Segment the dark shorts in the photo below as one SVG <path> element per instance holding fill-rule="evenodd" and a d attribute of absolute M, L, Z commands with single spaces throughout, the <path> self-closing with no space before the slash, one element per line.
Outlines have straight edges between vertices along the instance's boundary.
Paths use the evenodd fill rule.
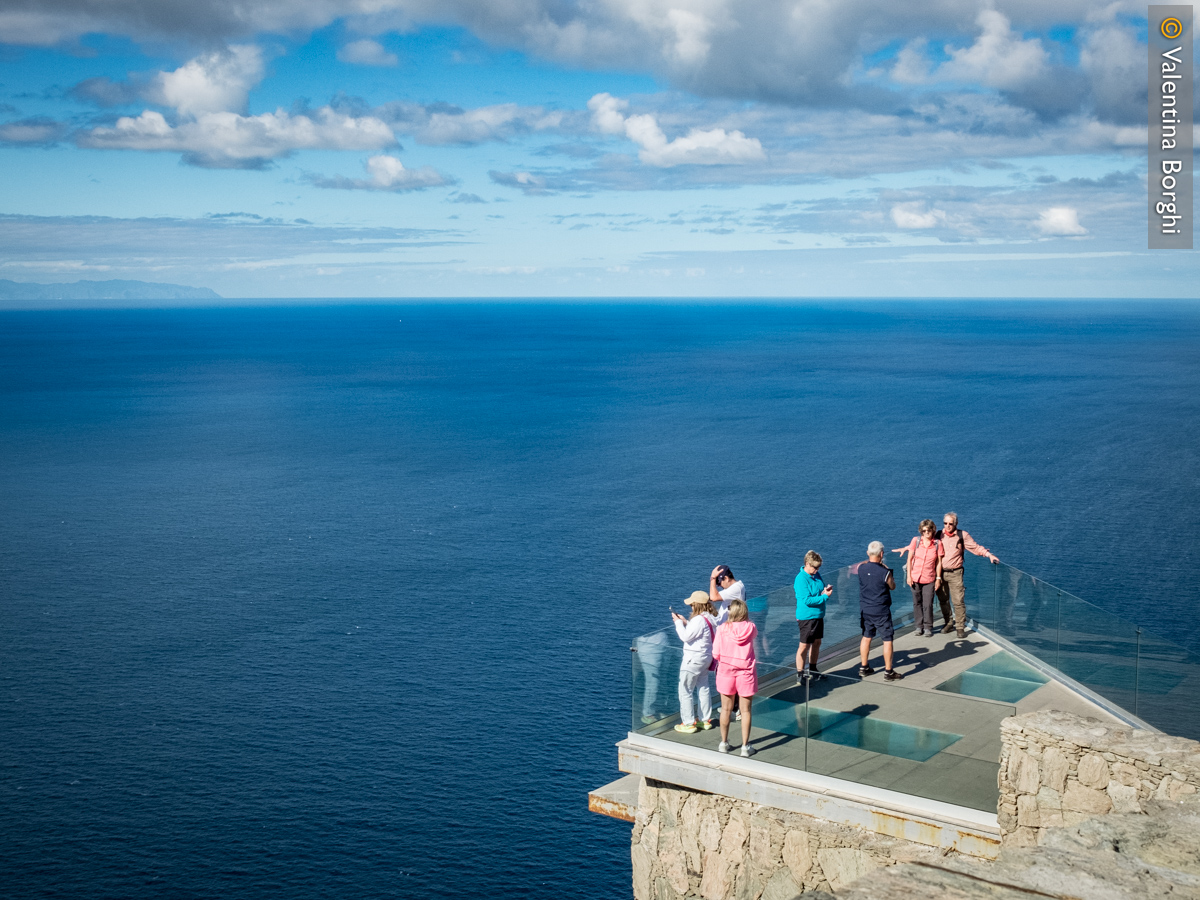
<path fill-rule="evenodd" d="M 823 639 L 824 633 L 824 618 L 802 620 L 797 620 L 800 638 L 800 643 L 807 644 Z"/>
<path fill-rule="evenodd" d="M 877 636 L 884 641 L 892 641 L 894 637 L 894 628 L 890 610 L 868 612 L 864 611 L 860 615 L 860 622 L 863 637 L 872 638 Z"/>

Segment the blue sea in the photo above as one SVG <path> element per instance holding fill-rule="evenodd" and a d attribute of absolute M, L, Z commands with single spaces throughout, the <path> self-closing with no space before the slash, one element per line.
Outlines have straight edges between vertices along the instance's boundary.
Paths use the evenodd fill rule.
<path fill-rule="evenodd" d="M 956 509 L 964 527 L 1005 561 L 1189 646 L 1200 628 L 1200 314 L 1197 304 L 944 302 L 765 305 L 458 303 L 219 309 L 0 313 L 0 877 L 6 898 L 538 898 L 630 896 L 629 825 L 587 813 L 587 791 L 617 777 L 615 744 L 629 728 L 630 636 L 668 624 L 666 611 L 726 562 L 753 594 L 790 582 L 809 548 L 835 567 L 860 559 L 872 538 L 900 547 L 923 519 Z"/>

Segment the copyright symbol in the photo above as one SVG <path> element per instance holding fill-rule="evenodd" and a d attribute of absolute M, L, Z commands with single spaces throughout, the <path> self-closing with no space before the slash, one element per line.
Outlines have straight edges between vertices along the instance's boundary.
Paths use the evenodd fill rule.
<path fill-rule="evenodd" d="M 1164 38 L 1171 40 L 1178 38 L 1182 33 L 1183 27 L 1180 20 L 1174 17 L 1163 20 L 1160 27 L 1160 31 Z"/>

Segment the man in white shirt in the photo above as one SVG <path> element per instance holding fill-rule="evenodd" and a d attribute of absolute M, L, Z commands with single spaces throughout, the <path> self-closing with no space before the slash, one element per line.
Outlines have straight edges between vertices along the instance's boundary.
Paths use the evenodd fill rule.
<path fill-rule="evenodd" d="M 723 624 L 728 615 L 728 604 L 735 599 L 739 599 L 745 602 L 745 590 L 744 585 L 740 580 L 736 580 L 728 565 L 719 565 L 711 572 L 709 596 L 717 612 L 716 620 L 718 625 Z"/>

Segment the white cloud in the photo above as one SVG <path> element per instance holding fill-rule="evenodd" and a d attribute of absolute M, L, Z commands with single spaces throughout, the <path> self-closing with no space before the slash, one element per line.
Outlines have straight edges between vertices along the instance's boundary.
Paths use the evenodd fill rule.
<path fill-rule="evenodd" d="M 555 188 L 550 186 L 546 178 L 524 171 L 505 173 L 492 171 L 488 174 L 496 183 L 511 187 L 517 188 L 529 195 L 540 195 L 551 193 Z"/>
<path fill-rule="evenodd" d="M 178 116 L 171 120 L 156 110 L 144 110 L 139 116 L 121 116 L 113 126 L 101 126 L 75 133 L 76 144 L 91 149 L 113 149 L 182 153 L 189 164 L 212 168 L 257 168 L 300 149 L 341 150 L 380 150 L 396 144 L 393 130 L 379 118 L 368 115 L 356 116 L 327 106 L 304 114 L 292 114 L 282 109 L 252 116 L 244 114 L 249 91 L 264 77 L 262 51 L 255 45 L 236 45 L 196 57 L 171 72 L 157 72 L 139 93 L 147 101 L 174 108 Z"/>
<path fill-rule="evenodd" d="M 160 72 L 155 76 L 144 95 L 148 101 L 175 108 L 182 116 L 194 117 L 205 113 L 229 111 L 245 111 L 249 90 L 261 81 L 264 71 L 261 50 L 254 45 L 235 45 L 222 50 L 198 56 L 172 72 Z"/>
<path fill-rule="evenodd" d="M 628 108 L 628 101 L 617 98 L 607 93 L 593 95 L 587 105 L 592 114 L 593 127 L 602 134 L 622 135 L 625 133 L 625 117 L 622 111 Z"/>
<path fill-rule="evenodd" d="M 1077 210 L 1069 207 L 1052 207 L 1041 212 L 1035 226 L 1042 234 L 1050 236 L 1075 236 L 1088 234 L 1088 230 L 1079 223 Z"/>
<path fill-rule="evenodd" d="M 521 135 L 562 130 L 567 127 L 570 120 L 581 118 L 579 114 L 518 105 L 510 103 L 467 109 L 444 103 L 426 105 L 394 100 L 370 110 L 370 114 L 386 122 L 396 133 L 412 135 L 420 143 L 432 145 L 462 144 L 469 145 L 495 140 L 504 141 Z"/>
<path fill-rule="evenodd" d="M 667 19 L 674 33 L 674 42 L 671 50 L 678 61 L 686 65 L 692 65 L 702 62 L 707 56 L 711 47 L 708 37 L 712 27 L 711 21 L 705 16 L 694 11 L 676 8 L 672 8 L 667 13 Z"/>
<path fill-rule="evenodd" d="M 759 140 L 755 138 L 748 138 L 739 130 L 728 132 L 722 128 L 704 130 L 693 128 L 684 136 L 668 141 L 654 116 L 647 114 L 624 116 L 622 112 L 628 103 L 605 92 L 593 96 L 588 103 L 595 129 L 606 134 L 623 134 L 640 147 L 638 157 L 644 163 L 666 169 L 680 164 L 703 165 L 736 165 L 765 161 L 766 155 Z"/>
<path fill-rule="evenodd" d="M 0 43 L 52 45 L 93 32 L 206 45 L 222 40 L 238 41 L 255 34 L 307 34 L 337 22 L 361 38 L 341 49 L 344 57 L 368 64 L 390 60 L 375 36 L 430 25 L 463 27 L 492 46 L 513 49 L 566 65 L 650 73 L 664 83 L 701 96 L 878 109 L 889 100 L 877 83 L 858 83 L 848 75 L 864 68 L 864 58 L 891 44 L 908 48 L 893 68 L 893 86 L 920 82 L 923 72 L 915 41 L 930 33 L 945 37 L 951 55 L 942 75 L 1021 94 L 1020 101 L 1042 111 L 1039 104 L 1058 103 L 1057 115 L 1084 110 L 1088 92 L 1082 89 L 1063 100 L 1060 71 L 1083 71 L 1072 63 L 1051 67 L 1048 32 L 1057 26 L 1076 31 L 1063 60 L 1071 60 L 1092 33 L 1115 28 L 1134 33 L 1120 24 L 1145 13 L 1132 1 L 1060 0 L 1050 4 L 1016 0 L 859 0 L 851 4 L 820 0 L 599 0 L 592 2 L 529 0 L 489 3 L 470 0 L 129 0 L 103 3 L 77 0 L 11 0 L 0 14 Z M 1124 111 L 1130 100 L 1120 80 L 1123 64 L 1109 74 Z"/>
<path fill-rule="evenodd" d="M 407 170 L 398 158 L 388 155 L 377 155 L 369 158 L 366 163 L 366 168 L 371 177 L 372 182 L 385 190 L 405 190 L 437 184 L 445 184 L 446 180 L 429 167 L 419 170 Z"/>
<path fill-rule="evenodd" d="M 425 123 L 414 133 L 421 143 L 437 145 L 442 144 L 473 144 L 496 139 L 502 140 L 511 134 L 522 131 L 543 131 L 557 128 L 563 120 L 563 113 L 544 111 L 540 108 L 524 108 L 514 104 L 503 104 L 467 110 L 437 111 L 430 113 Z"/>
<path fill-rule="evenodd" d="M 377 41 L 369 39 L 362 39 L 346 44 L 338 50 L 337 58 L 344 62 L 357 65 L 380 67 L 396 67 L 399 61 L 396 55 L 388 51 Z"/>
<path fill-rule="evenodd" d="M 890 73 L 893 80 L 898 83 L 905 84 L 923 84 L 929 79 L 930 69 L 930 63 L 926 54 L 927 48 L 927 39 L 922 37 L 914 40 L 905 45 L 897 55 L 896 60 Z"/>
<path fill-rule="evenodd" d="M 946 213 L 939 209 L 925 209 L 923 203 L 918 201 L 894 205 L 890 212 L 891 218 L 897 227 L 907 230 L 915 230 L 930 229 L 946 223 Z"/>
<path fill-rule="evenodd" d="M 951 58 L 939 68 L 938 75 L 942 80 L 976 82 L 998 89 L 1015 89 L 1026 85 L 1043 76 L 1047 67 L 1048 56 L 1039 39 L 1022 39 L 1011 30 L 1009 19 L 995 9 L 985 9 L 979 13 L 977 20 L 982 32 L 970 47 L 959 49 L 946 46 L 946 51 Z"/>
<path fill-rule="evenodd" d="M 254 116 L 244 116 L 230 112 L 213 112 L 200 115 L 194 120 L 172 126 L 160 112 L 147 110 L 137 117 L 121 117 L 113 127 L 98 127 L 78 134 L 75 139 L 80 146 L 96 149 L 117 149 L 184 153 L 188 162 L 205 167 L 228 168 L 260 167 L 268 160 L 280 158 L 300 149 L 355 150 L 383 149 L 395 143 L 394 135 L 386 124 L 374 117 L 354 117 L 325 107 L 306 115 L 293 115 L 282 109 Z"/>
<path fill-rule="evenodd" d="M 1114 23 L 1091 31 L 1086 35 L 1080 53 L 1080 68 L 1086 75 L 1091 88 L 1093 107 L 1107 119 L 1127 123 L 1144 121 L 1146 112 L 1145 77 L 1146 51 L 1135 30 Z"/>
<path fill-rule="evenodd" d="M 331 178 L 309 175 L 307 180 L 315 186 L 325 188 L 392 192 L 398 193 L 454 184 L 454 180 L 429 166 L 416 169 L 407 169 L 397 157 L 380 153 L 367 159 L 365 166 L 369 177 L 365 179 L 350 179 L 339 175 Z"/>

